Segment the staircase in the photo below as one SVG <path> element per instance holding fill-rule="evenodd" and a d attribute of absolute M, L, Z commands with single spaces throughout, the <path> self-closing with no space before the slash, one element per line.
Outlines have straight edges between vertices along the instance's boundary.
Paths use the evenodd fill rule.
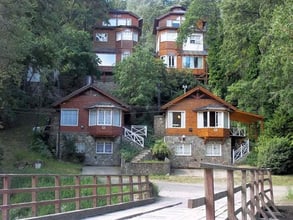
<path fill-rule="evenodd" d="M 247 140 L 241 144 L 236 150 L 233 150 L 233 164 L 237 161 L 238 161 L 243 158 L 247 155 L 248 155 L 249 151 L 249 140 Z"/>
<path fill-rule="evenodd" d="M 144 160 L 148 160 L 152 159 L 151 151 L 150 149 L 147 149 L 143 150 L 136 156 L 132 159 L 131 163 L 136 163 L 140 162 Z"/>

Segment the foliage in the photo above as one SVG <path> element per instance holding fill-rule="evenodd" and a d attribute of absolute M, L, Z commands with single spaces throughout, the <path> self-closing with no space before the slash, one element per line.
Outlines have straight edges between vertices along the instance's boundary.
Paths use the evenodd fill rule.
<path fill-rule="evenodd" d="M 162 140 L 157 140 L 154 145 L 151 149 L 152 153 L 153 156 L 159 160 L 165 160 L 165 158 L 170 156 L 171 154 L 171 152 L 166 143 Z"/>
<path fill-rule="evenodd" d="M 2 147 L 0 147 L 0 167 L 3 161 L 4 155 L 4 151 Z"/>
<path fill-rule="evenodd" d="M 140 150 L 130 144 L 126 142 L 123 142 L 121 145 L 120 152 L 121 156 L 121 160 L 122 159 L 126 162 L 130 162 L 140 151 Z"/>
<path fill-rule="evenodd" d="M 70 136 L 65 136 L 65 135 L 61 137 L 63 137 L 64 143 L 62 147 L 62 159 L 64 159 L 66 161 L 77 162 L 81 163 L 84 161 L 85 157 L 84 153 L 82 153 L 76 152 L 76 147 L 75 142 L 76 142 L 75 138 Z"/>
<path fill-rule="evenodd" d="M 32 139 L 31 146 L 30 144 L 30 149 L 38 153 L 43 157 L 47 158 L 51 158 L 53 156 L 52 152 L 49 151 L 49 146 L 45 143 L 43 137 L 42 139 L 42 134 L 39 132 L 35 131 L 33 134 Z"/>
<path fill-rule="evenodd" d="M 273 174 L 293 174 L 293 144 L 292 139 L 290 140 L 289 138 L 283 137 L 281 138 L 277 137 L 269 138 L 264 136 L 259 139 L 257 150 L 258 152 L 258 166 L 261 167 L 271 168 Z"/>

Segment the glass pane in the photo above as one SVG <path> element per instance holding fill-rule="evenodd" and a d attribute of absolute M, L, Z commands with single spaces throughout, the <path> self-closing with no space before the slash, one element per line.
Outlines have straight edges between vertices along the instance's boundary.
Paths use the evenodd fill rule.
<path fill-rule="evenodd" d="M 78 115 L 78 111 L 76 110 L 61 110 L 61 125 L 65 125 L 76 126 L 78 124 L 77 121 Z"/>
<path fill-rule="evenodd" d="M 96 120 L 97 114 L 96 110 L 90 110 L 89 113 L 89 125 L 91 126 L 92 125 L 96 125 L 96 122 L 97 118 Z"/>
<path fill-rule="evenodd" d="M 103 153 L 104 151 L 104 143 L 97 143 L 96 146 L 96 152 L 99 153 Z"/>
<path fill-rule="evenodd" d="M 112 111 L 110 110 L 106 110 L 104 111 L 105 123 L 107 125 L 111 125 L 112 123 L 111 124 L 112 118 L 112 113 L 111 115 Z"/>
<path fill-rule="evenodd" d="M 104 112 L 103 110 L 99 110 L 98 113 L 98 124 L 101 125 L 105 124 L 104 117 L 105 119 Z"/>
<path fill-rule="evenodd" d="M 113 113 L 113 125 L 118 126 L 120 126 L 120 111 L 118 110 L 114 110 Z"/>
<path fill-rule="evenodd" d="M 210 114 L 210 119 L 209 117 L 210 121 L 210 125 L 209 123 L 210 127 L 215 127 L 216 123 L 216 117 L 215 119 L 216 115 L 215 117 L 215 112 L 210 112 L 209 116 Z"/>
<path fill-rule="evenodd" d="M 181 112 L 173 112 L 173 122 L 172 127 L 181 127 Z"/>
<path fill-rule="evenodd" d="M 105 143 L 105 153 L 112 153 L 112 144 L 110 141 L 109 143 Z"/>

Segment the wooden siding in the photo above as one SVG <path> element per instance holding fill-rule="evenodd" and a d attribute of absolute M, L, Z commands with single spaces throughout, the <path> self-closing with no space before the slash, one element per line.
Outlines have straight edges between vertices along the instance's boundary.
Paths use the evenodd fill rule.
<path fill-rule="evenodd" d="M 112 126 L 92 126 L 88 127 L 89 134 L 95 137 L 114 137 L 119 136 L 123 134 L 123 129 L 122 127 Z"/>
<path fill-rule="evenodd" d="M 99 130 L 99 126 L 95 126 L 98 128 L 93 128 L 89 126 L 89 112 L 88 107 L 89 107 L 100 102 L 104 102 L 111 103 L 118 105 L 117 104 L 107 97 L 102 95 L 99 93 L 93 90 L 88 90 L 77 96 L 76 96 L 60 104 L 60 109 L 65 108 L 78 109 L 79 113 L 78 114 L 78 125 L 76 126 L 60 126 L 60 131 L 63 132 L 74 132 L 91 133 L 95 135 L 95 136 L 99 136 L 100 131 L 102 136 L 117 136 L 121 135 L 121 129 L 122 128 L 109 126 L 109 128 L 107 129 L 102 129 L 102 126 Z M 122 122 L 124 121 L 123 118 L 123 114 L 122 117 Z"/>
<path fill-rule="evenodd" d="M 213 104 L 218 104 L 220 103 L 213 99 L 199 99 L 195 98 L 187 97 L 180 102 L 175 105 L 168 108 L 169 111 L 180 111 L 184 110 L 186 119 L 185 128 L 166 128 L 165 135 L 187 135 L 203 137 L 209 138 L 220 138 L 229 137 L 229 130 L 227 129 L 221 128 L 217 128 L 217 130 L 213 130 L 216 128 L 202 128 L 198 129 L 197 126 L 197 114 L 194 110 L 198 108 Z"/>

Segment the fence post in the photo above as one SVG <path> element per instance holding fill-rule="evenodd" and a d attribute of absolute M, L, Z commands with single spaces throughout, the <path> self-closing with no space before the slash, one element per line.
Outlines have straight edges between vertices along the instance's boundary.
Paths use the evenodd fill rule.
<path fill-rule="evenodd" d="M 60 193 L 60 176 L 56 176 L 54 177 L 55 179 L 55 213 L 60 213 L 61 211 Z"/>
<path fill-rule="evenodd" d="M 134 193 L 133 184 L 133 177 L 131 176 L 129 176 L 129 180 L 130 194 L 130 201 L 134 201 L 134 200 L 133 191 Z"/>
<path fill-rule="evenodd" d="M 235 217 L 234 196 L 234 171 L 232 170 L 227 170 L 227 194 L 228 212 L 228 219 L 231 220 L 236 219 Z"/>
<path fill-rule="evenodd" d="M 241 192 L 242 214 L 242 220 L 247 220 L 247 209 L 246 205 L 247 197 L 246 187 L 247 175 L 246 170 L 241 170 L 242 177 Z"/>
<path fill-rule="evenodd" d="M 268 179 L 269 183 L 270 191 L 270 199 L 273 204 L 274 204 L 273 188 L 272 179 L 271 170 L 267 170 L 268 174 L 269 181 Z"/>
<path fill-rule="evenodd" d="M 75 200 L 76 198 L 75 202 L 76 210 L 79 210 L 80 208 L 80 176 L 75 176 Z"/>
<path fill-rule="evenodd" d="M 107 194 L 107 205 L 111 205 L 111 176 L 108 175 L 107 178 L 107 190 L 106 188 Z"/>
<path fill-rule="evenodd" d="M 2 200 L 3 206 L 1 212 L 2 210 L 2 220 L 8 220 L 9 218 L 9 210 L 8 206 L 10 202 L 9 200 L 10 196 L 10 193 L 8 192 L 10 183 L 10 177 L 8 176 L 3 176 L 3 189 L 4 191 L 2 196 Z"/>
<path fill-rule="evenodd" d="M 215 212 L 214 193 L 214 184 L 213 169 L 207 168 L 205 168 L 204 171 L 204 176 L 205 192 L 206 210 L 206 220 L 214 220 L 215 218 Z"/>
<path fill-rule="evenodd" d="M 93 182 L 94 186 L 92 190 L 94 191 L 92 191 L 93 195 L 93 208 L 97 207 L 97 176 L 95 175 L 93 175 Z"/>
<path fill-rule="evenodd" d="M 254 171 L 252 170 L 250 170 L 250 197 L 251 207 L 250 205 L 252 216 L 256 215 L 255 214 L 255 189 L 254 191 L 255 187 L 255 182 Z"/>
<path fill-rule="evenodd" d="M 32 181 L 32 190 L 31 194 L 32 198 L 32 215 L 33 217 L 37 216 L 37 194 L 36 190 L 37 184 L 38 179 L 36 175 L 35 177 L 33 174 L 31 181 Z"/>

